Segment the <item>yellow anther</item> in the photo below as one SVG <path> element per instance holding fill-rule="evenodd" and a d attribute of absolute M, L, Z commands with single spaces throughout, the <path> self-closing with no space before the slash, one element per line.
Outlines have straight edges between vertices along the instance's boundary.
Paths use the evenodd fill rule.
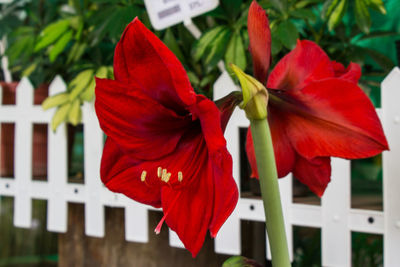
<path fill-rule="evenodd" d="M 181 171 L 179 171 L 178 174 L 178 181 L 181 182 L 182 182 L 183 178 L 183 175 Z"/>
<path fill-rule="evenodd" d="M 167 183 L 168 183 L 169 179 L 170 181 L 171 173 L 167 173 L 164 181 Z"/>
<path fill-rule="evenodd" d="M 157 176 L 160 178 L 162 174 L 162 168 L 160 167 L 158 167 L 157 172 Z"/>
<path fill-rule="evenodd" d="M 142 171 L 141 176 L 141 181 L 144 182 L 146 178 L 147 173 L 144 169 L 144 171 Z"/>

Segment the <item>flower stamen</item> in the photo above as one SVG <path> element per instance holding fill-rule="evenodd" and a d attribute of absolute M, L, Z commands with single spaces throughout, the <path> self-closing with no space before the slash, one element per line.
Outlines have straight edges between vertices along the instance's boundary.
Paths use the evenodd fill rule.
<path fill-rule="evenodd" d="M 178 193 L 172 201 L 172 202 L 169 207 L 169 208 L 164 214 L 164 215 L 156 227 L 154 231 L 155 231 L 156 234 L 159 234 L 161 230 L 162 225 L 166 218 L 166 217 L 169 213 L 173 207 L 179 197 L 181 193 L 181 191 L 178 192 Z"/>
<path fill-rule="evenodd" d="M 157 171 L 157 175 L 160 179 L 161 178 L 162 172 L 162 167 L 158 167 Z"/>
<path fill-rule="evenodd" d="M 145 182 L 147 173 L 144 169 L 141 174 L 141 181 L 144 182 Z"/>
<path fill-rule="evenodd" d="M 178 181 L 181 182 L 182 182 L 183 178 L 183 175 L 181 171 L 179 171 L 178 174 Z"/>

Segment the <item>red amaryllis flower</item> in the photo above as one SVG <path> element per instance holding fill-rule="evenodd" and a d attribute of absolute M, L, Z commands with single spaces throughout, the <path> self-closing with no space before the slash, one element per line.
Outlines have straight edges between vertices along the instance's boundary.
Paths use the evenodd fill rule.
<path fill-rule="evenodd" d="M 296 48 L 282 58 L 268 76 L 268 70 L 270 63 L 270 47 L 271 40 L 267 17 L 264 10 L 254 1 L 249 9 L 248 22 L 248 29 L 250 40 L 250 50 L 253 58 L 255 75 L 258 80 L 265 84 L 269 92 L 268 115 L 279 178 L 291 173 L 320 197 L 330 180 L 331 169 L 330 162 L 330 156 L 352 159 L 370 157 L 388 149 L 388 144 L 383 132 L 382 127 L 372 104 L 369 99 L 357 85 L 362 72 L 357 64 L 352 63 L 346 68 L 339 63 L 330 60 L 321 48 L 311 41 L 298 41 Z M 251 134 L 249 130 L 246 147 L 248 156 L 254 176 L 258 176 Z"/>
<path fill-rule="evenodd" d="M 234 209 L 238 198 L 238 189 L 232 177 L 232 159 L 226 148 L 226 144 L 221 127 L 220 112 L 214 103 L 202 95 L 196 95 L 189 82 L 188 78 L 182 65 L 169 49 L 136 18 L 125 30 L 115 50 L 114 65 L 115 80 L 96 79 L 96 99 L 95 106 L 101 127 L 108 137 L 104 148 L 101 166 L 101 180 L 112 191 L 122 193 L 137 201 L 157 207 L 162 207 L 164 216 L 155 230 L 159 232 L 164 220 L 170 228 L 176 232 L 187 249 L 196 257 L 204 241 L 208 229 L 214 238 L 219 229 Z"/>

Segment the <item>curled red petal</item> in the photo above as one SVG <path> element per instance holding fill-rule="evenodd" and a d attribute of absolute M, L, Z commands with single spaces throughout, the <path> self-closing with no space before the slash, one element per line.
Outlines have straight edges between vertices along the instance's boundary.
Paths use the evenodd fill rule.
<path fill-rule="evenodd" d="M 161 201 L 160 186 L 158 181 L 151 180 L 149 177 L 155 177 L 149 173 L 147 175 L 148 177 L 146 183 L 141 181 L 141 177 L 143 170 L 148 169 L 142 161 L 133 158 L 123 153 L 115 141 L 110 138 L 107 138 L 104 148 L 101 163 L 101 170 L 100 168 L 101 179 L 108 189 L 114 192 L 121 193 L 135 200 L 145 204 L 151 205 L 157 208 L 161 207 Z"/>
<path fill-rule="evenodd" d="M 221 127 L 224 132 L 226 128 L 226 127 L 233 112 L 237 105 L 239 105 L 242 100 L 242 93 L 237 91 L 235 91 L 220 99 L 215 101 L 216 106 L 217 106 L 220 111 L 221 121 Z"/>
<path fill-rule="evenodd" d="M 177 115 L 174 111 L 167 108 L 146 95 L 134 85 L 122 84 L 116 81 L 103 79 L 96 79 L 96 95 L 95 106 L 100 125 L 106 135 L 112 137 L 121 147 L 125 152 L 134 153 L 137 158 L 146 159 L 156 159 L 172 152 L 175 148 L 186 128 L 192 124 L 191 118 L 185 116 Z"/>
<path fill-rule="evenodd" d="M 314 193 L 320 197 L 322 196 L 327 186 L 330 181 L 331 172 L 330 157 L 319 157 L 312 159 L 308 160 L 298 155 L 294 168 L 293 173 L 296 178 L 301 182 L 309 187 Z"/>
<path fill-rule="evenodd" d="M 332 60 L 331 63 L 336 77 L 338 77 L 342 75 L 342 74 L 346 72 L 346 69 L 342 63 Z"/>
<path fill-rule="evenodd" d="M 357 84 L 361 76 L 361 68 L 358 64 L 351 62 L 347 68 L 342 72 L 338 73 L 339 72 L 335 72 L 335 76 L 341 79 L 349 81 L 354 83 Z"/>
<path fill-rule="evenodd" d="M 253 62 L 254 75 L 261 83 L 265 84 L 266 81 L 271 59 L 271 35 L 268 18 L 264 9 L 255 1 L 253 1 L 249 8 L 248 17 L 248 30 L 250 45 L 250 51 L 252 56 Z"/>
<path fill-rule="evenodd" d="M 334 77 L 334 70 L 329 58 L 323 50 L 316 44 L 310 41 L 304 40 L 298 42 L 296 46 L 292 51 L 282 58 L 271 72 L 268 79 L 267 87 L 269 88 L 289 91 L 293 91 L 301 89 L 310 82 L 321 79 L 332 77 Z"/>
<path fill-rule="evenodd" d="M 165 106 L 180 112 L 184 112 L 185 107 L 194 103 L 196 98 L 194 91 L 190 84 L 188 77 L 182 65 L 173 53 L 150 31 L 136 18 L 126 27 L 115 50 L 114 61 L 114 73 L 116 80 L 126 83 L 134 81 L 140 85 L 141 90 L 145 91 L 149 95 L 155 100 L 161 103 Z"/>
<path fill-rule="evenodd" d="M 369 157 L 388 149 L 388 144 L 375 109 L 369 99 L 361 89 L 354 83 L 336 78 L 331 78 L 309 84 L 300 91 L 290 94 L 291 98 L 295 100 L 298 105 L 290 104 L 284 108 L 293 110 L 286 113 L 287 124 L 286 129 L 292 144 L 297 152 L 307 159 L 309 159 L 319 156 L 333 156 L 351 159 Z"/>

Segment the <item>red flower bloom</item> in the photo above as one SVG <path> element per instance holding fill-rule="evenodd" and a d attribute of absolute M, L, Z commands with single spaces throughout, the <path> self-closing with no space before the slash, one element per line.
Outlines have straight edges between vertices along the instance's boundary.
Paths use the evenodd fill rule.
<path fill-rule="evenodd" d="M 268 116 L 279 177 L 284 177 L 290 172 L 320 197 L 330 180 L 331 169 L 330 162 L 331 156 L 349 159 L 370 157 L 388 149 L 388 144 L 383 132 L 382 127 L 372 104 L 369 99 L 357 85 L 362 72 L 357 64 L 351 63 L 347 69 L 339 63 L 330 60 L 321 48 L 311 41 L 298 41 L 296 48 L 279 61 L 268 77 L 268 70 L 270 63 L 270 30 L 268 26 L 268 19 L 264 11 L 254 0 L 249 10 L 248 20 L 248 28 L 250 40 L 250 49 L 254 63 L 254 72 L 257 79 L 262 82 L 267 80 L 266 85 L 269 91 Z M 254 176 L 258 176 L 256 165 L 252 138 L 249 130 L 246 147 L 248 156 Z"/>
<path fill-rule="evenodd" d="M 238 198 L 237 187 L 232 177 L 232 159 L 226 148 L 226 144 L 221 127 L 220 112 L 214 103 L 201 95 L 196 95 L 190 84 L 184 69 L 178 60 L 168 48 L 136 18 L 125 30 L 115 50 L 114 67 L 115 80 L 96 79 L 96 99 L 95 106 L 101 127 L 108 137 L 104 148 L 101 166 L 101 180 L 112 191 L 122 193 L 137 201 L 157 207 L 163 207 L 164 216 L 155 231 L 159 232 L 164 220 L 170 228 L 176 232 L 188 250 L 196 257 L 204 241 L 208 229 L 214 238 L 219 229 L 234 209 Z"/>

